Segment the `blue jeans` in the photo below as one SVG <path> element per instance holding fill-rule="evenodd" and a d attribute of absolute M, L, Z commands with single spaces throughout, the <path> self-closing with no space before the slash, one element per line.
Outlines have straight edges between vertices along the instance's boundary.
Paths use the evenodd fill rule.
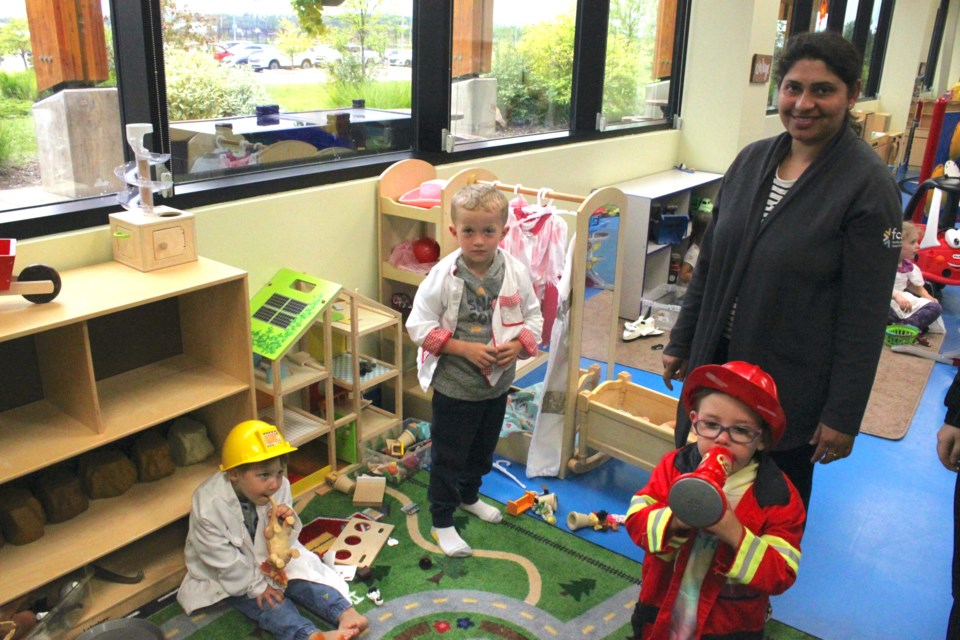
<path fill-rule="evenodd" d="M 341 615 L 353 605 L 335 589 L 329 586 L 304 580 L 290 580 L 285 590 L 283 601 L 278 605 L 272 607 L 268 605 L 260 610 L 256 598 L 237 596 L 227 599 L 230 605 L 258 624 L 260 628 L 272 634 L 279 640 L 305 640 L 319 629 L 298 611 L 296 604 L 299 604 L 336 628 Z"/>

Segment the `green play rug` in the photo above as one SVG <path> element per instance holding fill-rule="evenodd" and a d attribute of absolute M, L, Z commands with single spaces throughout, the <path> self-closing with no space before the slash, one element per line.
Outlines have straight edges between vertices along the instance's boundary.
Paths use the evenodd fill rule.
<path fill-rule="evenodd" d="M 426 498 L 427 472 L 422 470 L 401 484 L 388 487 L 382 522 L 395 526 L 391 534 L 397 545 L 384 544 L 371 567 L 371 575 L 367 582 L 356 580 L 350 583 L 352 601 L 369 622 L 368 640 L 409 640 L 440 637 L 454 639 L 505 638 L 517 640 L 548 638 L 622 639 L 631 637 L 629 621 L 639 590 L 641 564 L 531 516 L 505 517 L 502 523 L 493 525 L 460 513 L 456 518 L 457 527 L 476 552 L 471 558 L 445 558 L 429 537 L 430 519 Z M 187 617 L 175 603 L 164 607 L 149 617 L 162 626 L 167 640 L 265 640 L 269 636 L 228 606 L 213 606 Z M 334 492 L 313 499 L 300 513 L 304 524 L 318 517 L 346 518 L 358 511 L 349 496 Z M 767 627 L 768 640 L 807 640 L 814 637 L 772 620 Z M 365 596 L 371 587 L 379 588 L 384 603 L 378 607 Z M 410 501 L 422 508 L 409 517 L 400 508 Z M 627 535 L 623 530 L 606 535 Z M 331 628 L 320 622 L 320 629 Z"/>

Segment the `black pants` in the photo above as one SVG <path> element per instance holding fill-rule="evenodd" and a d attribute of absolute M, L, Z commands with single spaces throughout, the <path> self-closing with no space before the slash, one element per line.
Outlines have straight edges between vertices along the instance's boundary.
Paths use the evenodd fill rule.
<path fill-rule="evenodd" d="M 796 487 L 804 505 L 805 510 L 808 510 L 809 502 L 811 496 L 814 470 L 814 464 L 810 461 L 816 449 L 816 445 L 805 445 L 793 449 L 769 452 L 777 465 Z"/>
<path fill-rule="evenodd" d="M 817 447 L 808 444 L 793 449 L 769 452 L 779 468 L 787 476 L 797 489 L 806 511 L 808 511 L 812 488 L 814 465 L 810 461 Z M 729 341 L 722 337 L 718 343 L 713 362 L 721 364 L 728 362 L 729 354 Z M 681 407 L 678 413 L 685 413 Z M 677 446 L 682 446 L 678 441 Z"/>
<path fill-rule="evenodd" d="M 954 496 L 954 519 L 952 573 L 952 589 L 953 605 L 951 610 L 946 638 L 950 640 L 960 640 L 960 607 L 956 601 L 960 595 L 960 474 L 957 474 Z"/>
<path fill-rule="evenodd" d="M 442 528 L 453 526 L 453 513 L 460 503 L 472 504 L 478 500 L 482 477 L 492 469 L 493 457 L 505 415 L 507 394 L 489 400 L 473 401 L 460 400 L 448 397 L 434 390 L 432 401 L 433 422 L 431 426 L 431 470 L 428 491 L 433 527 Z"/>

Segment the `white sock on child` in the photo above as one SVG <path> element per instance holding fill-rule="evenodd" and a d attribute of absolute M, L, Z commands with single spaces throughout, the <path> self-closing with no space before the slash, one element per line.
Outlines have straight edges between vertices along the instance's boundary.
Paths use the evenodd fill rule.
<path fill-rule="evenodd" d="M 465 511 L 478 517 L 487 522 L 494 523 L 498 523 L 502 521 L 502 514 L 500 510 L 478 499 L 474 504 L 460 504 L 460 508 Z"/>
<path fill-rule="evenodd" d="M 467 557 L 473 555 L 473 550 L 459 535 L 454 526 L 441 528 L 432 528 L 431 531 L 432 536 L 438 543 L 444 554 L 450 557 Z"/>

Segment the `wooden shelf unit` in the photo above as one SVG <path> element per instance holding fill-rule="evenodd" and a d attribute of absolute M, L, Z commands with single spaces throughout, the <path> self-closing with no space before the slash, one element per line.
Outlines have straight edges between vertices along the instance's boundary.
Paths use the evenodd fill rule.
<path fill-rule="evenodd" d="M 403 395 L 401 387 L 397 382 L 401 376 L 403 324 L 400 313 L 356 291 L 343 290 L 339 296 L 346 316 L 332 325 L 333 332 L 345 336 L 348 350 L 334 357 L 340 360 L 339 366 L 334 367 L 334 384 L 348 391 L 353 413 L 356 417 L 356 460 L 363 460 L 366 442 L 401 424 L 403 413 Z M 386 397 L 381 398 L 382 407 L 377 407 L 364 399 L 364 394 L 378 387 Z M 364 350 L 368 345 L 379 348 L 380 357 L 369 356 Z M 375 368 L 365 375 L 361 374 L 361 362 L 371 363 Z"/>
<path fill-rule="evenodd" d="M 380 334 L 389 334 L 394 342 L 399 342 L 402 329 L 401 314 L 356 291 L 344 290 L 341 285 L 283 269 L 255 298 L 251 306 L 263 309 L 269 305 L 262 300 L 284 295 L 295 296 L 299 281 L 315 285 L 306 291 L 305 305 L 300 311 L 302 317 L 291 322 L 280 343 L 264 333 L 259 339 L 254 330 L 254 350 L 269 362 L 270 378 L 257 374 L 256 389 L 272 399 L 260 412 L 261 419 L 277 425 L 292 444 L 298 448 L 326 435 L 325 440 L 298 454 L 302 459 L 293 461 L 305 476 L 293 484 L 295 497 L 313 489 L 329 472 L 338 468 L 338 430 L 355 428 L 357 450 L 348 458 L 363 459 L 363 441 L 401 423 L 402 397 L 398 391 L 387 409 L 370 408 L 364 394 L 398 377 L 400 372 L 400 348 L 381 357 L 370 355 L 367 348 L 381 343 Z M 310 391 L 315 385 L 321 397 L 320 406 L 313 406 L 317 398 L 311 400 Z M 373 370 L 361 376 L 361 361 L 373 365 Z M 305 364 L 298 364 L 298 354 L 312 354 Z"/>
<path fill-rule="evenodd" d="M 673 169 L 612 185 L 624 193 L 627 200 L 627 209 L 621 217 L 620 233 L 625 240 L 620 244 L 624 247 L 623 266 L 624 281 L 621 290 L 619 310 L 619 317 L 634 320 L 640 315 L 641 300 L 646 294 L 659 285 L 667 283 L 672 252 L 676 250 L 683 253 L 686 240 L 680 245 L 658 244 L 649 238 L 649 227 L 651 212 L 658 205 L 663 211 L 668 206 L 677 205 L 677 213 L 689 215 L 691 198 L 693 194 L 716 198 L 723 175 L 700 171 L 689 172 Z"/>
<path fill-rule="evenodd" d="M 45 525 L 43 537 L 26 545 L 5 544 L 0 550 L 0 565 L 5 579 L 0 587 L 0 603 L 10 602 L 110 554 L 122 553 L 150 537 L 160 536 L 150 543 L 179 548 L 178 567 L 182 567 L 182 524 L 189 512 L 193 490 L 216 471 L 221 443 L 234 425 L 255 415 L 252 372 L 249 361 L 250 332 L 246 272 L 202 258 L 194 262 L 146 273 L 113 262 L 62 272 L 62 292 L 53 302 L 38 306 L 16 297 L 0 297 L 0 360 L 9 364 L 0 375 L 0 439 L 4 444 L 4 463 L 0 468 L 0 485 L 10 482 L 27 485 L 31 474 L 188 413 L 205 424 L 218 452 L 206 462 L 176 469 L 174 475 L 150 483 L 137 483 L 120 497 L 91 500 L 87 510 L 66 522 Z M 130 602 L 171 582 L 170 570 L 125 588 Z M 95 609 L 123 614 L 112 601 Z"/>
<path fill-rule="evenodd" d="M 380 269 L 380 302 L 389 306 L 395 293 L 407 294 L 412 299 L 426 275 L 400 269 L 390 263 L 389 258 L 394 248 L 403 241 L 426 237 L 434 238 L 440 246 L 440 258 L 446 256 L 459 246 L 448 230 L 452 223 L 450 215 L 452 198 L 463 187 L 481 180 L 495 180 L 497 176 L 483 169 L 464 169 L 449 179 L 441 192 L 441 204 L 428 209 L 399 203 L 401 196 L 424 182 L 437 179 L 436 167 L 424 161 L 413 159 L 396 163 L 382 173 L 378 185 L 378 250 Z M 403 375 L 396 392 L 401 395 L 406 412 L 402 417 L 430 418 L 430 393 L 421 390 L 416 379 L 416 346 L 411 340 L 401 338 L 397 343 L 400 347 Z"/>

